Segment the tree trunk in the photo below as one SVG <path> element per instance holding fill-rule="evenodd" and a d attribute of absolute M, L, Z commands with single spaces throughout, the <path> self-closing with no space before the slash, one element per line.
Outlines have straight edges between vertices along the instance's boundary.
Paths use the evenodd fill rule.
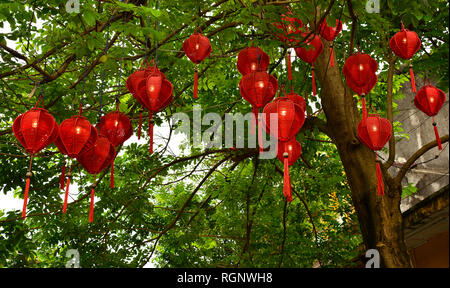
<path fill-rule="evenodd" d="M 353 203 L 357 212 L 364 243 L 367 249 L 377 249 L 380 253 L 383 267 L 412 267 L 405 243 L 400 208 L 401 192 L 401 187 L 393 182 L 384 169 L 383 174 L 385 189 L 385 196 L 377 196 L 377 187 L 375 159 L 375 154 L 357 139 L 356 128 L 361 118 L 351 91 L 343 82 L 338 65 L 329 68 L 329 43 L 323 39 L 324 50 L 315 62 L 316 76 L 320 81 L 321 91 L 320 95 L 323 109 L 327 119 L 327 132 L 334 141 L 339 152 L 352 194 Z"/>

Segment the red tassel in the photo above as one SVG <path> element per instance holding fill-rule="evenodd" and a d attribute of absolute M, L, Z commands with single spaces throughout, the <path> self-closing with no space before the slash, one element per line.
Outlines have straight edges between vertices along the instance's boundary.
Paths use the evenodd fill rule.
<path fill-rule="evenodd" d="M 317 95 L 316 88 L 315 77 L 314 68 L 313 66 L 312 73 L 312 83 L 313 95 L 315 96 Z"/>
<path fill-rule="evenodd" d="M 290 177 L 289 172 L 288 157 L 285 157 L 284 160 L 284 182 L 283 193 L 285 197 L 286 197 L 288 202 L 290 202 L 292 201 L 291 188 Z"/>
<path fill-rule="evenodd" d="M 194 81 L 194 85 L 193 92 L 194 93 L 193 98 L 196 99 L 198 98 L 198 79 L 197 66 L 195 69 Z"/>
<path fill-rule="evenodd" d="M 367 111 L 365 97 L 363 94 L 362 99 L 362 120 L 364 124 L 367 118 Z"/>
<path fill-rule="evenodd" d="M 333 47 L 330 47 L 330 57 L 331 67 L 334 67 L 334 60 L 333 49 L 334 51 Z"/>
<path fill-rule="evenodd" d="M 22 218 L 24 219 L 26 218 L 26 214 L 27 204 L 29 190 L 30 184 L 30 177 L 27 177 L 25 189 L 24 198 L 23 209 L 22 214 Z"/>
<path fill-rule="evenodd" d="M 139 117 L 139 121 L 138 136 L 138 140 L 140 139 L 141 135 L 142 119 L 142 111 L 141 109 Z"/>
<path fill-rule="evenodd" d="M 91 194 L 90 206 L 89 215 L 89 222 L 91 223 L 93 220 L 94 202 L 95 188 L 94 184 L 95 186 L 95 177 L 94 175 L 93 187 L 92 185 Z"/>
<path fill-rule="evenodd" d="M 148 133 L 150 137 L 149 149 L 149 153 L 152 154 L 153 152 L 153 117 L 152 112 L 149 112 L 149 131 Z"/>
<path fill-rule="evenodd" d="M 262 125 L 260 120 L 258 120 L 258 136 L 259 152 L 262 153 L 264 151 L 263 146 L 263 140 L 262 129 Z"/>
<path fill-rule="evenodd" d="M 113 188 L 114 188 L 114 161 L 113 159 L 111 166 L 111 170 L 110 183 L 110 187 Z"/>
<path fill-rule="evenodd" d="M 292 52 L 288 51 L 288 62 L 287 60 L 288 68 L 288 78 L 291 82 L 292 78 L 292 74 L 291 61 L 291 53 Z"/>
<path fill-rule="evenodd" d="M 66 171 L 65 161 L 64 163 L 61 170 L 60 184 L 60 188 L 61 190 L 64 189 L 65 179 L 65 169 Z"/>
<path fill-rule="evenodd" d="M 442 146 L 438 131 L 436 123 L 435 122 L 433 123 L 435 135 L 436 136 L 436 140 L 438 145 L 438 149 L 441 150 L 442 150 Z"/>
<path fill-rule="evenodd" d="M 384 186 L 381 169 L 380 165 L 378 161 L 376 161 L 376 168 L 377 180 L 378 196 L 384 196 Z"/>
<path fill-rule="evenodd" d="M 69 192 L 70 181 L 70 177 L 68 177 L 66 184 L 65 196 L 64 200 L 63 209 L 63 213 L 66 213 L 67 209 L 68 196 Z M 69 166 L 69 175 L 71 172 L 71 166 Z"/>
<path fill-rule="evenodd" d="M 412 91 L 413 93 L 417 93 L 415 81 L 415 78 L 412 63 L 411 65 L 411 60 L 410 62 L 410 66 L 409 64 L 410 70 L 410 75 L 411 81 Z"/>
<path fill-rule="evenodd" d="M 252 107 L 252 114 L 253 112 L 251 123 L 251 130 L 250 132 L 253 136 L 255 133 L 255 129 L 256 121 L 258 113 L 258 109 L 256 107 Z"/>

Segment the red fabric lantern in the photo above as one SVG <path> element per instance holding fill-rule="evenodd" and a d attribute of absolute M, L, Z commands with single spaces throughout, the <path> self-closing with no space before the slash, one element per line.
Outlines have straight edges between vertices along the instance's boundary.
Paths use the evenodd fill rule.
<path fill-rule="evenodd" d="M 270 61 L 270 59 L 268 55 L 258 47 L 247 47 L 241 51 L 238 55 L 237 66 L 238 71 L 244 76 L 249 73 L 254 72 L 267 71 Z"/>
<path fill-rule="evenodd" d="M 123 144 L 125 141 L 131 137 L 133 129 L 130 119 L 124 114 L 118 111 L 118 104 L 116 110 L 105 115 L 101 117 L 100 122 L 97 126 L 99 133 L 107 137 L 110 142 L 116 147 Z M 113 159 L 111 166 L 110 186 L 114 189 L 114 161 Z"/>
<path fill-rule="evenodd" d="M 293 102 L 301 107 L 303 111 L 302 113 L 304 116 L 304 114 L 306 110 L 306 103 L 303 97 L 293 92 L 291 92 L 285 96 L 287 98 Z"/>
<path fill-rule="evenodd" d="M 321 40 L 318 35 L 312 35 L 308 37 L 308 33 L 303 33 L 301 36 L 305 38 L 302 43 L 304 43 L 306 47 L 301 47 L 295 48 L 296 55 L 304 61 L 312 65 L 312 81 L 313 93 L 314 97 L 317 93 L 316 90 L 314 66 L 314 62 L 323 51 L 323 45 Z"/>
<path fill-rule="evenodd" d="M 342 29 L 342 21 L 338 19 L 336 19 L 336 26 L 332 27 L 328 26 L 326 19 L 324 19 L 322 23 L 319 26 L 319 32 L 322 37 L 328 41 L 334 41 L 334 40 L 341 31 Z M 334 67 L 333 45 L 333 44 L 334 43 L 331 43 L 330 48 L 330 55 L 331 67 Z"/>
<path fill-rule="evenodd" d="M 301 154 L 301 146 L 299 142 L 294 138 L 286 142 L 278 142 L 277 151 L 277 157 L 284 165 L 284 176 L 283 178 L 284 182 L 283 189 L 283 193 L 284 197 L 286 197 L 288 202 L 292 202 L 291 184 L 289 172 L 289 166 L 293 166 Z"/>
<path fill-rule="evenodd" d="M 442 146 L 437 128 L 437 125 L 434 118 L 438 113 L 442 107 L 445 101 L 446 97 L 445 93 L 441 90 L 433 86 L 429 82 L 429 84 L 422 87 L 415 96 L 414 103 L 416 107 L 427 115 L 432 117 L 434 129 L 435 134 L 438 145 L 439 150 L 442 150 Z"/>
<path fill-rule="evenodd" d="M 186 55 L 190 60 L 196 64 L 195 66 L 194 87 L 194 99 L 197 99 L 198 89 L 198 83 L 197 64 L 201 63 L 204 59 L 210 55 L 212 48 L 209 39 L 200 33 L 193 32 L 195 33 L 185 40 L 183 44 L 183 49 Z"/>
<path fill-rule="evenodd" d="M 30 183 L 30 179 L 32 175 L 31 170 L 32 160 L 36 153 L 37 153 L 55 141 L 58 136 L 59 130 L 58 125 L 52 115 L 44 108 L 39 108 L 37 107 L 42 96 L 40 96 L 34 108 L 20 115 L 14 120 L 12 128 L 14 134 L 16 138 L 24 148 L 31 156 L 29 169 L 26 175 L 26 183 L 24 195 L 24 200 L 22 214 L 22 218 L 26 218 L 26 212 Z"/>
<path fill-rule="evenodd" d="M 304 25 L 301 19 L 295 17 L 289 7 L 286 7 L 288 11 L 286 14 L 282 14 L 281 17 L 282 22 L 277 22 L 272 24 L 278 29 L 282 31 L 276 34 L 278 39 L 283 42 L 296 42 L 300 41 L 296 38 L 303 32 L 302 29 Z"/>
<path fill-rule="evenodd" d="M 255 124 L 258 118 L 258 111 L 262 108 L 274 98 L 278 87 L 278 82 L 276 78 L 266 72 L 250 72 L 252 73 L 245 74 L 240 81 L 239 86 L 240 92 L 242 97 L 252 105 L 253 118 L 252 119 L 252 131 L 254 131 Z M 261 150 L 262 132 L 259 128 L 259 145 Z"/>
<path fill-rule="evenodd" d="M 158 112 L 164 109 L 172 102 L 173 98 L 173 87 L 170 81 L 167 80 L 165 75 L 155 66 L 152 72 L 145 79 L 138 82 L 135 94 L 141 96 L 140 100 L 143 105 L 149 112 L 149 131 L 148 133 L 150 137 L 149 152 L 152 153 L 153 151 L 153 124 L 154 126 L 153 114 Z"/>
<path fill-rule="evenodd" d="M 288 141 L 291 139 L 295 138 L 295 136 L 300 130 L 303 125 L 305 120 L 304 111 L 301 107 L 293 102 L 287 98 L 281 97 L 275 101 L 266 105 L 263 110 L 262 123 L 267 133 L 269 133 L 273 136 L 278 138 L 279 141 L 284 142 Z M 275 114 L 278 119 L 278 123 L 277 127 L 270 127 L 270 120 L 271 114 Z"/>
<path fill-rule="evenodd" d="M 146 92 L 144 88 L 138 91 L 138 87 L 141 82 L 146 80 L 148 76 L 154 73 L 161 73 L 165 79 L 165 75 L 157 69 L 156 65 L 154 66 L 150 66 L 150 63 L 145 60 L 138 71 L 133 72 L 128 78 L 126 82 L 127 88 L 134 98 L 144 107 L 145 105 L 142 99 L 146 96 Z M 141 135 L 142 117 L 142 109 L 139 114 L 138 137 L 138 141 Z M 145 63 L 147 66 L 143 69 Z M 153 65 L 155 60 L 152 60 Z"/>
<path fill-rule="evenodd" d="M 362 143 L 374 151 L 381 150 L 386 144 L 389 140 L 392 134 L 392 126 L 390 122 L 386 119 L 382 118 L 375 114 L 367 117 L 366 121 L 362 121 L 358 124 L 357 131 L 358 137 Z M 377 154 L 375 154 L 378 194 L 378 196 L 384 195 L 384 187 L 381 170 L 380 164 L 377 160 Z"/>
<path fill-rule="evenodd" d="M 363 122 L 367 117 L 367 111 L 365 101 L 365 96 L 372 90 L 375 85 L 377 81 L 377 77 L 376 72 L 378 68 L 377 62 L 369 55 L 358 52 L 355 54 L 348 57 L 345 63 L 343 68 L 343 72 L 345 76 L 347 84 L 353 91 L 362 97 L 362 106 Z"/>
<path fill-rule="evenodd" d="M 78 161 L 89 174 L 94 174 L 94 180 L 92 185 L 91 194 L 89 217 L 89 222 L 93 221 L 94 196 L 95 194 L 95 175 L 102 171 L 110 165 L 114 158 L 116 154 L 114 146 L 111 143 L 106 136 L 99 134 L 93 148 L 82 154 L 77 157 Z"/>
<path fill-rule="evenodd" d="M 59 135 L 55 142 L 56 145 L 61 153 L 66 155 L 71 158 L 75 158 L 89 150 L 94 146 L 97 138 L 97 130 L 91 124 L 82 114 L 80 105 L 80 111 L 78 116 L 74 116 L 65 120 L 61 123 Z M 63 213 L 66 213 L 67 209 L 67 203 L 71 178 L 71 163 L 69 166 L 69 173 L 65 175 L 65 168 L 63 166 L 60 184 L 60 188 L 65 186 L 64 185 L 65 176 L 67 179 L 65 189 L 65 194 L 63 208 Z"/>
<path fill-rule="evenodd" d="M 403 58 L 401 59 L 409 60 L 410 76 L 411 78 L 412 92 L 417 93 L 416 89 L 415 80 L 411 59 L 417 52 L 421 46 L 421 41 L 416 33 L 405 28 L 402 20 L 401 26 L 401 30 L 394 35 L 390 40 L 389 45 L 392 50 L 397 56 Z"/>

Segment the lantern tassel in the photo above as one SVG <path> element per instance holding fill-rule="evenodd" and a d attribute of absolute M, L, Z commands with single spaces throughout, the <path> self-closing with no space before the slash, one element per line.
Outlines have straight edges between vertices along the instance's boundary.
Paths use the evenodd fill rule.
<path fill-rule="evenodd" d="M 263 142 L 262 127 L 261 122 L 262 121 L 258 120 L 258 136 L 259 152 L 262 153 L 264 151 L 263 146 Z"/>
<path fill-rule="evenodd" d="M 196 99 L 198 98 L 198 76 L 197 67 L 195 68 L 194 81 L 193 94 L 193 98 Z"/>
<path fill-rule="evenodd" d="M 24 200 L 22 214 L 21 216 L 24 220 L 26 217 L 26 213 L 28 198 L 29 191 L 30 185 L 30 179 L 32 175 L 31 171 L 31 167 L 33 159 L 33 156 L 31 156 L 29 167 L 29 169 L 26 175 L 27 178 L 26 183 L 24 194 Z"/>
<path fill-rule="evenodd" d="M 140 139 L 141 135 L 142 119 L 142 109 L 140 112 L 139 119 L 138 136 L 138 140 Z"/>
<path fill-rule="evenodd" d="M 150 139 L 149 148 L 149 153 L 152 154 L 153 152 L 153 121 L 154 123 L 152 112 L 149 112 L 149 135 Z"/>
<path fill-rule="evenodd" d="M 61 190 L 64 189 L 65 183 L 65 172 L 66 168 L 65 163 L 66 165 L 65 161 L 61 169 L 60 185 L 60 188 Z"/>
<path fill-rule="evenodd" d="M 380 164 L 377 160 L 376 162 L 376 168 L 377 180 L 378 196 L 383 196 L 384 194 L 384 186 L 381 169 Z"/>
<path fill-rule="evenodd" d="M 413 93 L 417 93 L 415 81 L 415 78 L 412 64 L 411 63 L 411 59 L 410 61 L 410 66 L 409 64 L 410 71 L 410 75 L 411 81 L 412 91 Z"/>
<path fill-rule="evenodd" d="M 330 46 L 330 60 L 331 64 L 330 62 L 331 67 L 334 67 L 334 59 L 333 50 L 334 50 L 332 46 Z"/>
<path fill-rule="evenodd" d="M 94 204 L 95 187 L 95 174 L 94 176 L 94 180 L 92 185 L 91 194 L 90 206 L 89 215 L 89 223 L 92 223 L 93 221 Z"/>
<path fill-rule="evenodd" d="M 317 94 L 316 89 L 315 76 L 314 67 L 312 67 L 312 83 L 313 95 L 316 96 Z"/>
<path fill-rule="evenodd" d="M 292 201 L 291 188 L 290 178 L 289 171 L 289 167 L 288 163 L 289 163 L 288 157 L 284 157 L 284 181 L 283 194 L 287 199 L 288 203 Z"/>
<path fill-rule="evenodd" d="M 114 188 L 114 159 L 111 164 L 111 170 L 110 183 L 110 187 L 113 188 Z"/>
<path fill-rule="evenodd" d="M 30 177 L 27 177 L 24 196 L 24 201 L 22 214 L 22 218 L 24 219 L 26 218 L 26 214 L 27 204 L 29 190 L 30 184 Z"/>
<path fill-rule="evenodd" d="M 251 126 L 251 130 L 250 132 L 253 136 L 255 133 L 255 129 L 256 121 L 258 113 L 258 109 L 255 107 L 253 107 L 252 110 L 253 116 L 252 114 Z"/>
<path fill-rule="evenodd" d="M 436 140 L 438 145 L 438 149 L 441 150 L 442 150 L 442 146 L 440 138 L 438 131 L 436 122 L 433 122 L 434 130 L 436 138 Z"/>
<path fill-rule="evenodd" d="M 69 175 L 66 183 L 65 196 L 63 206 L 63 213 L 65 214 L 67 210 L 67 206 L 69 190 L 70 182 L 71 168 L 71 164 L 69 167 L 69 171 L 68 175 Z"/>
<path fill-rule="evenodd" d="M 288 60 L 287 62 L 288 66 L 288 78 L 291 82 L 292 80 L 292 75 L 291 60 L 291 54 L 289 50 L 287 55 L 288 57 L 287 61 Z"/>

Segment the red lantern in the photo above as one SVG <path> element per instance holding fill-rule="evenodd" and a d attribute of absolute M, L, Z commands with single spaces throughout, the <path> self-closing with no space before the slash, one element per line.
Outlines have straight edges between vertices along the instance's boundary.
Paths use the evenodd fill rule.
<path fill-rule="evenodd" d="M 281 30 L 280 33 L 277 33 L 277 37 L 280 41 L 285 42 L 298 42 L 297 36 L 303 32 L 301 28 L 303 28 L 303 23 L 301 19 L 295 17 L 289 7 L 286 7 L 288 11 L 286 14 L 282 14 L 281 17 L 282 22 L 277 22 L 272 24 L 278 29 Z"/>
<path fill-rule="evenodd" d="M 263 108 L 266 104 L 270 102 L 274 97 L 278 88 L 278 82 L 276 78 L 266 72 L 253 72 L 244 75 L 240 81 L 239 86 L 240 92 L 242 97 L 252 105 L 253 118 L 252 119 L 252 131 L 254 131 L 255 124 L 258 118 L 259 109 Z M 262 147 L 261 143 L 262 139 L 262 134 L 259 128 L 259 141 L 260 151 Z"/>
<path fill-rule="evenodd" d="M 267 71 L 270 61 L 270 59 L 268 55 L 258 47 L 247 47 L 241 51 L 238 55 L 237 66 L 238 71 L 244 76 L 249 73 L 254 72 Z"/>
<path fill-rule="evenodd" d="M 362 106 L 363 122 L 367 117 L 367 111 L 365 101 L 365 96 L 372 90 L 375 85 L 377 81 L 377 77 L 376 72 L 378 68 L 377 62 L 369 55 L 358 52 L 355 54 L 348 57 L 345 63 L 343 68 L 343 72 L 345 76 L 347 84 L 353 91 L 362 97 Z"/>
<path fill-rule="evenodd" d="M 389 140 L 392 134 L 392 126 L 390 122 L 386 119 L 382 118 L 375 114 L 367 117 L 366 121 L 362 121 L 358 124 L 357 131 L 358 137 L 362 143 L 374 151 L 377 151 L 383 148 Z M 384 195 L 384 187 L 380 165 L 377 159 L 377 155 L 375 153 L 378 194 L 379 196 Z"/>
<path fill-rule="evenodd" d="M 32 160 L 36 153 L 37 153 L 47 146 L 54 142 L 57 137 L 58 137 L 59 129 L 58 125 L 52 115 L 44 108 L 37 108 L 39 101 L 42 98 L 42 94 L 38 99 L 38 100 L 34 108 L 18 116 L 13 123 L 12 129 L 16 138 L 24 148 L 31 156 L 29 169 L 26 175 L 26 183 L 24 195 L 24 201 L 22 213 L 22 218 L 26 218 L 26 212 L 28 196 L 30 184 L 30 179 L 32 175 L 31 170 Z"/>
<path fill-rule="evenodd" d="M 434 116 L 438 114 L 443 105 L 445 101 L 446 97 L 445 93 L 441 90 L 433 86 L 429 82 L 429 84 L 422 87 L 415 96 L 414 103 L 416 107 L 427 115 L 432 117 L 434 129 L 435 134 L 439 150 L 442 150 L 442 147 Z"/>
<path fill-rule="evenodd" d="M 195 66 L 194 87 L 194 99 L 197 99 L 198 89 L 198 83 L 197 64 L 201 63 L 204 59 L 210 55 L 212 48 L 209 39 L 200 33 L 193 32 L 195 33 L 185 40 L 183 44 L 183 49 L 186 55 L 190 60 L 196 64 Z"/>
<path fill-rule="evenodd" d="M 286 142 L 278 142 L 277 151 L 277 157 L 284 165 L 284 178 L 283 176 L 284 181 L 283 192 L 284 197 L 286 197 L 288 202 L 292 202 L 291 184 L 289 172 L 289 166 L 293 166 L 301 154 L 301 146 L 299 142 L 294 138 Z"/>
<path fill-rule="evenodd" d="M 305 38 L 302 43 L 304 43 L 306 47 L 301 47 L 295 48 L 296 55 L 304 61 L 312 65 L 312 81 L 313 93 L 314 97 L 317 93 L 316 92 L 315 75 L 314 70 L 315 70 L 314 66 L 314 62 L 323 51 L 323 45 L 321 40 L 318 35 L 312 35 L 308 37 L 308 33 L 304 33 L 301 35 Z"/>
<path fill-rule="evenodd" d="M 94 204 L 95 186 L 96 188 L 95 179 L 95 175 L 102 171 L 110 165 L 113 160 L 115 156 L 115 148 L 111 143 L 106 136 L 99 134 L 93 148 L 77 157 L 78 161 L 89 174 L 94 174 L 94 180 L 92 185 L 91 194 L 89 217 L 89 222 L 93 222 L 93 212 Z"/>
<path fill-rule="evenodd" d="M 416 33 L 405 28 L 402 20 L 401 26 L 401 30 L 394 35 L 390 40 L 389 45 L 393 52 L 399 57 L 406 60 L 410 60 L 409 63 L 411 82 L 412 88 L 412 92 L 417 92 L 416 89 L 415 80 L 412 63 L 411 64 L 411 59 L 421 47 L 421 41 Z"/>
<path fill-rule="evenodd" d="M 78 116 L 73 116 L 70 118 L 63 121 L 60 126 L 60 132 L 58 137 L 55 142 L 56 145 L 61 153 L 66 155 L 71 158 L 75 158 L 89 150 L 94 146 L 97 138 L 97 131 L 94 126 L 92 126 L 88 119 L 82 116 L 81 105 L 80 106 L 80 111 Z M 64 188 L 64 181 L 67 175 L 67 178 L 63 208 L 63 213 L 66 213 L 67 207 L 68 196 L 71 178 L 71 163 L 69 166 L 69 172 L 66 176 L 64 164 L 61 175 L 60 188 Z"/>
<path fill-rule="evenodd" d="M 278 138 L 279 141 L 284 142 L 288 141 L 291 139 L 295 138 L 295 136 L 300 130 L 303 125 L 305 120 L 304 111 L 301 107 L 285 97 L 281 97 L 275 101 L 266 105 L 263 110 L 262 123 L 267 133 L 269 133 L 273 136 Z M 277 127 L 271 127 L 270 118 L 273 113 L 278 119 L 278 123 Z"/>
<path fill-rule="evenodd" d="M 322 23 L 319 26 L 319 32 L 322 37 L 328 41 L 333 41 L 341 31 L 342 29 L 342 21 L 338 19 L 336 19 L 336 26 L 332 27 L 328 26 L 326 19 L 324 19 Z M 334 67 L 333 45 L 333 42 L 332 42 L 330 46 L 330 55 L 331 67 Z"/>
<path fill-rule="evenodd" d="M 118 104 L 116 110 L 105 115 L 101 117 L 100 122 L 97 126 L 99 133 L 107 137 L 110 142 L 116 147 L 122 144 L 131 137 L 132 133 L 132 127 L 130 119 L 124 114 L 118 111 Z M 114 188 L 114 159 L 111 165 L 111 173 L 110 182 L 111 188 Z"/>
<path fill-rule="evenodd" d="M 303 111 L 302 113 L 304 116 L 304 114 L 306 110 L 306 103 L 303 97 L 299 95 L 294 92 L 291 92 L 285 96 L 287 98 L 293 102 L 301 107 Z M 278 99 L 280 99 L 279 97 Z"/>
<path fill-rule="evenodd" d="M 172 102 L 173 98 L 172 91 L 173 93 L 173 87 L 170 81 L 167 80 L 165 75 L 155 66 L 152 73 L 143 81 L 139 81 L 137 84 L 137 88 L 135 94 L 141 96 L 140 100 L 144 107 L 149 110 L 149 131 L 148 133 L 150 137 L 149 152 L 152 153 L 153 151 L 153 124 L 154 126 L 153 114 L 158 112 L 164 109 Z"/>
<path fill-rule="evenodd" d="M 145 81 L 148 76 L 154 73 L 161 73 L 165 79 L 165 75 L 157 69 L 156 65 L 152 66 L 145 60 L 142 64 L 139 70 L 132 73 L 128 78 L 126 82 L 127 88 L 134 98 L 143 106 L 145 105 L 142 99 L 146 97 L 146 92 L 144 88 L 138 91 L 138 87 L 141 82 Z M 139 116 L 138 135 L 139 140 L 141 135 L 142 115 L 142 111 L 141 109 Z M 147 67 L 143 68 L 143 67 L 147 62 Z M 152 60 L 153 65 L 155 60 Z"/>

